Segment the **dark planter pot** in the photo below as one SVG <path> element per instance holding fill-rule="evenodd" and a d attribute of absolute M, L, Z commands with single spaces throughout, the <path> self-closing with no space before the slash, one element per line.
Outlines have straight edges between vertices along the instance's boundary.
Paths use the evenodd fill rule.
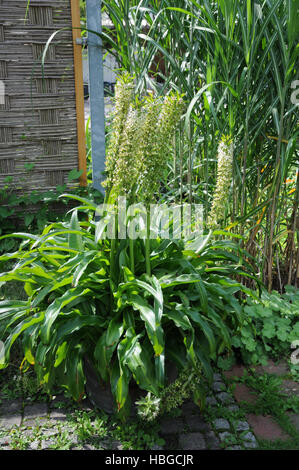
<path fill-rule="evenodd" d="M 113 414 L 116 410 L 114 398 L 111 391 L 110 384 L 107 384 L 102 381 L 90 360 L 86 356 L 84 359 L 84 371 L 86 379 L 86 385 L 85 387 L 88 398 L 91 403 L 95 408 L 103 410 L 106 414 Z M 141 398 L 146 396 L 147 392 L 138 388 L 137 384 L 132 383 L 129 389 L 132 405 L 131 416 L 136 416 L 137 408 L 135 402 Z M 177 369 L 172 363 L 166 365 L 166 367 L 168 382 L 171 383 L 177 378 Z"/>
<path fill-rule="evenodd" d="M 94 367 L 89 359 L 86 356 L 84 359 L 84 372 L 86 380 L 85 389 L 90 402 L 94 407 L 102 410 L 108 414 L 112 414 L 115 408 L 113 396 L 110 387 L 102 381 Z"/>

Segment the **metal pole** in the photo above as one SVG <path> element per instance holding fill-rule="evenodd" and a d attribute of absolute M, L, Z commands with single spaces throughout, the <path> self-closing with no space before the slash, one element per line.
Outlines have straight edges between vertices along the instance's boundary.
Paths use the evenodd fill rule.
<path fill-rule="evenodd" d="M 103 193 L 105 193 L 101 183 L 104 179 L 102 173 L 105 169 L 105 123 L 104 100 L 103 67 L 102 42 L 101 37 L 91 32 L 102 33 L 101 0 L 86 0 L 86 13 L 87 19 L 88 39 L 89 82 L 90 111 L 91 127 L 92 163 L 93 187 Z"/>

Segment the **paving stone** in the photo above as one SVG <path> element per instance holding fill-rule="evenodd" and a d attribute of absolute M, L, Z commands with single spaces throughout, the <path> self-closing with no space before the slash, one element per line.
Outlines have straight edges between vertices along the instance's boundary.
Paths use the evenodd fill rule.
<path fill-rule="evenodd" d="M 176 434 L 171 434 L 167 435 L 164 435 L 163 438 L 165 442 L 164 447 L 164 449 L 179 449 L 178 440 L 178 435 Z"/>
<path fill-rule="evenodd" d="M 242 440 L 249 442 L 253 442 L 256 443 L 256 439 L 253 433 L 251 432 L 250 432 L 246 433 L 246 434 L 242 436 Z"/>
<path fill-rule="evenodd" d="M 106 440 L 103 440 L 98 442 L 98 446 L 100 450 L 110 450 L 110 441 Z"/>
<path fill-rule="evenodd" d="M 48 423 L 47 419 L 48 420 L 47 416 L 42 416 L 32 419 L 28 419 L 22 423 L 29 427 L 33 428 L 37 426 L 43 427 L 42 426 L 47 424 Z"/>
<path fill-rule="evenodd" d="M 69 441 L 74 445 L 78 444 L 79 440 L 78 442 L 78 436 L 76 435 L 70 435 L 69 437 Z"/>
<path fill-rule="evenodd" d="M 214 382 L 212 385 L 212 390 L 216 392 L 221 392 L 226 390 L 226 387 L 224 383 L 222 382 Z"/>
<path fill-rule="evenodd" d="M 198 432 L 194 432 L 194 433 L 181 434 L 179 437 L 179 445 L 180 449 L 185 450 L 205 450 L 207 447 L 203 434 Z"/>
<path fill-rule="evenodd" d="M 235 405 L 229 405 L 227 408 L 228 410 L 233 412 L 238 411 L 239 411 L 239 406 L 234 404 Z"/>
<path fill-rule="evenodd" d="M 256 403 L 257 399 L 257 395 L 253 393 L 251 389 L 246 386 L 245 384 L 239 383 L 235 387 L 234 391 L 234 395 L 237 402 L 245 401 L 252 404 Z"/>
<path fill-rule="evenodd" d="M 6 429 L 10 429 L 14 427 L 14 426 L 18 426 L 18 428 L 21 424 L 22 418 L 21 414 L 12 414 L 8 415 L 1 415 L 0 418 L 0 430 L 1 428 Z"/>
<path fill-rule="evenodd" d="M 42 441 L 41 444 L 41 449 L 43 450 L 50 449 L 55 443 L 56 442 L 52 439 L 50 439 L 48 440 Z"/>
<path fill-rule="evenodd" d="M 207 397 L 206 400 L 206 405 L 214 406 L 217 405 L 218 402 L 217 401 L 215 397 Z"/>
<path fill-rule="evenodd" d="M 97 449 L 93 446 L 89 444 L 84 444 L 83 447 L 84 450 L 95 450 Z"/>
<path fill-rule="evenodd" d="M 36 424 L 36 420 L 46 419 L 48 415 L 48 408 L 47 404 L 43 403 L 40 404 L 36 403 L 38 404 L 29 405 L 25 406 L 24 411 L 24 425 L 28 426 L 32 426 Z"/>
<path fill-rule="evenodd" d="M 122 445 L 121 441 L 115 440 L 116 441 L 112 441 L 111 445 L 111 449 L 114 450 L 121 450 L 123 449 L 123 445 Z"/>
<path fill-rule="evenodd" d="M 249 430 L 249 424 L 245 421 L 240 421 L 236 423 L 235 424 L 235 428 L 237 432 L 242 432 L 248 430 Z"/>
<path fill-rule="evenodd" d="M 180 419 L 168 418 L 161 422 L 161 429 L 160 427 L 161 434 L 170 434 L 182 432 L 183 429 L 185 425 L 183 420 Z"/>
<path fill-rule="evenodd" d="M 230 425 L 228 421 L 224 419 L 220 418 L 218 419 L 217 419 L 213 422 L 214 426 L 217 431 L 225 431 L 230 430 Z"/>
<path fill-rule="evenodd" d="M 16 426 L 20 426 L 22 421 L 22 400 L 4 400 L 0 408 L 1 412 L 0 417 L 0 428 L 6 429 L 10 429 Z"/>
<path fill-rule="evenodd" d="M 219 373 L 214 373 L 213 378 L 214 381 L 218 381 L 221 382 L 222 380 L 222 375 Z"/>
<path fill-rule="evenodd" d="M 232 396 L 226 392 L 222 392 L 217 394 L 217 399 L 223 404 L 229 404 L 234 403 L 234 400 Z"/>
<path fill-rule="evenodd" d="M 287 413 L 287 414 L 289 417 L 293 425 L 299 433 L 299 414 Z"/>
<path fill-rule="evenodd" d="M 51 437 L 55 436 L 59 434 L 59 430 L 55 429 L 50 429 L 48 430 L 44 430 L 43 433 L 43 437 Z"/>
<path fill-rule="evenodd" d="M 187 415 L 191 415 L 198 414 L 199 410 L 198 404 L 197 406 L 194 402 L 195 401 L 188 401 L 183 404 L 181 410 L 182 408 L 182 413 L 184 416 Z"/>
<path fill-rule="evenodd" d="M 33 450 L 38 450 L 39 446 L 39 442 L 40 441 L 36 440 L 30 443 L 30 449 Z"/>
<path fill-rule="evenodd" d="M 8 446 L 10 442 L 10 437 L 1 437 L 0 440 L 0 446 Z"/>
<path fill-rule="evenodd" d="M 216 450 L 220 448 L 220 442 L 218 438 L 214 432 L 213 431 L 209 431 L 209 432 L 205 434 L 205 439 L 207 444 L 207 448 L 208 448 L 211 450 Z"/>
<path fill-rule="evenodd" d="M 0 408 L 2 414 L 5 415 L 16 415 L 21 414 L 22 410 L 22 400 L 18 399 L 19 400 L 4 400 L 1 405 Z"/>
<path fill-rule="evenodd" d="M 199 415 L 198 416 L 194 415 L 189 417 L 186 419 L 186 423 L 190 431 L 209 431 L 210 429 L 210 427 L 206 421 Z"/>
<path fill-rule="evenodd" d="M 33 436 L 33 430 L 31 429 L 26 429 L 22 430 L 22 435 L 28 438 L 34 437 Z"/>
<path fill-rule="evenodd" d="M 221 442 L 223 442 L 232 437 L 232 434 L 230 432 L 224 431 L 226 432 L 219 433 L 219 438 Z"/>
<path fill-rule="evenodd" d="M 265 366 L 260 366 L 256 367 L 256 372 L 259 374 L 265 374 L 263 373 L 274 374 L 280 376 L 287 375 L 289 372 L 289 367 L 286 361 L 279 361 L 281 362 L 275 364 L 273 360 L 268 360 L 268 364 Z"/>
<path fill-rule="evenodd" d="M 291 380 L 283 380 L 281 387 L 282 392 L 290 396 L 295 395 L 299 397 L 299 383 Z"/>
<path fill-rule="evenodd" d="M 271 416 L 264 416 L 251 414 L 247 414 L 246 417 L 256 437 L 267 440 L 272 440 L 279 439 L 284 440 L 289 439 L 289 437 L 272 418 Z"/>
<path fill-rule="evenodd" d="M 244 442 L 244 444 L 243 444 L 246 449 L 256 449 L 258 446 L 258 444 L 253 442 Z"/>
<path fill-rule="evenodd" d="M 235 377 L 241 378 L 243 376 L 245 369 L 246 368 L 242 365 L 235 365 L 228 371 L 224 371 L 223 373 L 227 380 L 230 380 L 234 378 Z"/>
<path fill-rule="evenodd" d="M 53 423 L 57 421 L 66 421 L 67 419 L 68 411 L 63 409 L 53 409 L 55 410 L 51 410 L 50 413 L 49 418 Z"/>

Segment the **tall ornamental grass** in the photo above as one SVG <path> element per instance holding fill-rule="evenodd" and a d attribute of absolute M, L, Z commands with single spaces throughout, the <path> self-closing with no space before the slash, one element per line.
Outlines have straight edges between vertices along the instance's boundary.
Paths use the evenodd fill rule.
<path fill-rule="evenodd" d="M 222 135 L 231 135 L 234 145 L 232 181 L 227 200 L 226 215 L 223 225 L 245 236 L 247 249 L 256 257 L 257 271 L 268 286 L 282 288 L 283 283 L 298 285 L 299 242 L 298 227 L 298 205 L 299 197 L 298 172 L 298 59 L 299 45 L 298 0 L 249 0 L 241 2 L 237 0 L 200 1 L 192 0 L 131 0 L 103 1 L 103 9 L 114 23 L 114 29 L 104 30 L 103 38 L 119 62 L 121 68 L 136 76 L 137 89 L 141 91 L 150 87 L 162 95 L 169 87 L 184 94 L 189 105 L 177 142 L 177 153 L 174 163 L 169 165 L 168 192 L 170 198 L 200 202 L 204 204 L 206 220 L 211 209 L 217 178 L 217 162 L 218 146 Z"/>

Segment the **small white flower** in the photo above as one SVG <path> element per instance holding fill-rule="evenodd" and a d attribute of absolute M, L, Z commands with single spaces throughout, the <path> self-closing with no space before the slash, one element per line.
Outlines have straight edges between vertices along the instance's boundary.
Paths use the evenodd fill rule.
<path fill-rule="evenodd" d="M 161 399 L 152 395 L 151 392 L 147 392 L 149 393 L 143 398 L 138 401 L 136 401 L 138 415 L 144 420 L 148 421 L 152 421 L 157 418 L 158 415 L 160 410 L 160 405 Z"/>

